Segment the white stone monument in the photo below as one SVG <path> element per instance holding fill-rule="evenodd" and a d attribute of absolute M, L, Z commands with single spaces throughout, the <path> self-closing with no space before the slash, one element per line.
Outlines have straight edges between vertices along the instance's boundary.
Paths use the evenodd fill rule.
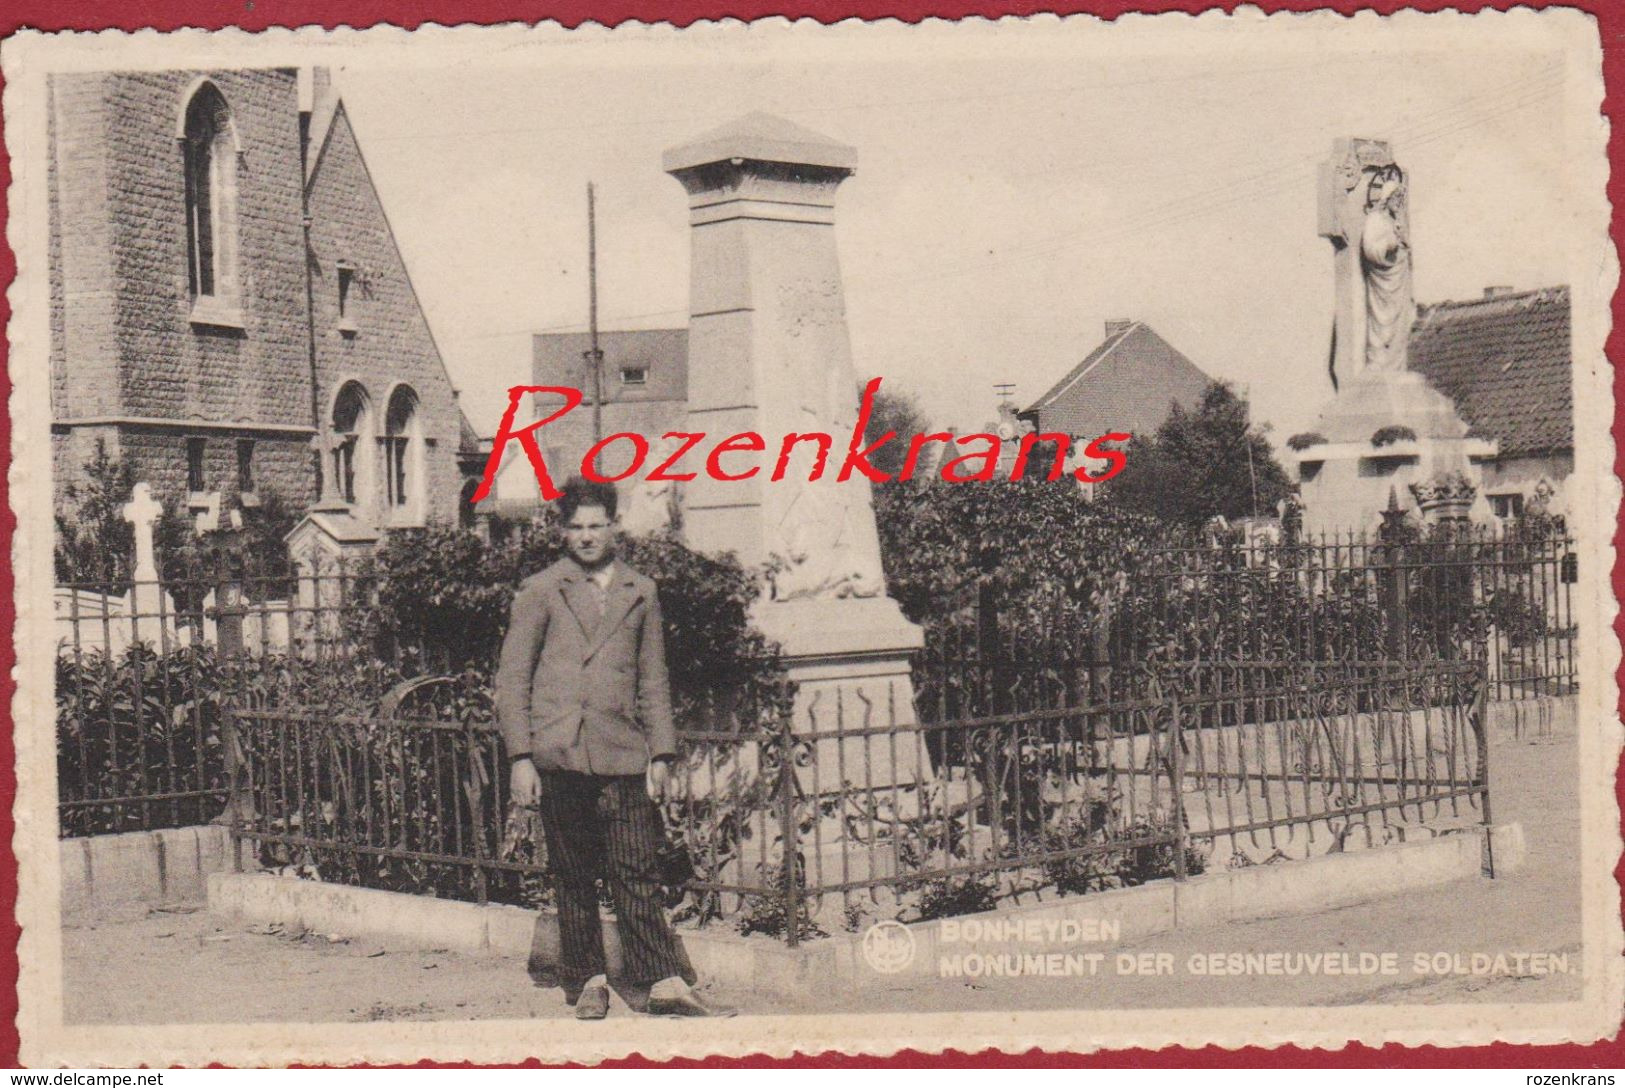
<path fill-rule="evenodd" d="M 1408 211 L 1408 181 L 1385 140 L 1338 139 L 1319 179 L 1319 233 L 1333 245 L 1336 295 L 1331 371 L 1337 390 L 1305 437 L 1316 441 L 1293 451 L 1300 479 L 1305 528 L 1312 533 L 1374 529 L 1393 491 L 1406 506 L 1438 519 L 1488 514 L 1478 494 L 1479 461 L 1496 454 L 1495 442 L 1471 438 L 1452 401 L 1408 368 L 1408 338 L 1415 318 Z"/>
<path fill-rule="evenodd" d="M 835 192 L 856 166 L 856 151 L 777 117 L 753 114 L 664 153 L 664 167 L 689 193 L 692 248 L 688 428 L 720 438 L 750 431 L 764 436 L 766 451 L 741 456 L 765 467 L 749 480 L 724 481 L 698 476 L 682 492 L 682 526 L 688 544 L 704 552 L 734 551 L 746 565 L 769 563 L 777 567 L 769 590 L 753 611 L 758 627 L 782 647 L 799 690 L 795 713 L 799 730 L 834 731 L 838 703 L 848 730 L 914 722 L 909 657 L 922 643 L 922 633 L 886 594 L 868 479 L 856 472 L 845 483 L 836 480 L 858 413 L 858 387 L 851 356 L 834 227 Z M 817 745 L 817 793 L 835 789 L 843 779 L 855 786 L 915 780 L 922 772 L 914 745 L 873 737 Z M 800 443 L 783 479 L 769 480 L 783 435 L 821 433 L 833 437 L 823 477 L 809 483 L 815 444 Z"/>

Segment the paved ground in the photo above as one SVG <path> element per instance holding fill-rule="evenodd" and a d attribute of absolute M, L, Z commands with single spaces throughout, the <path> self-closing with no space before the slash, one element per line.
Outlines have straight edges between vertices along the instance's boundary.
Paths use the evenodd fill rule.
<path fill-rule="evenodd" d="M 840 994 L 844 1011 L 1363 1003 L 1375 1001 L 1430 1003 L 1571 1000 L 1579 995 L 1580 975 L 1524 973 L 1491 977 L 1415 974 L 1411 966 L 1415 953 L 1566 953 L 1578 972 L 1580 922 L 1577 877 L 1579 826 L 1574 738 L 1528 743 L 1498 735 L 1492 760 L 1496 820 L 1523 823 L 1530 854 L 1522 870 L 1498 880 L 1462 880 L 1419 894 L 1389 897 L 1342 909 L 1162 935 L 1132 944 L 1101 946 L 1108 963 L 1096 978 L 942 979 L 923 985 L 882 978 Z M 277 931 L 222 922 L 197 906 L 157 911 L 142 908 L 67 918 L 63 932 L 67 1022 L 135 1023 L 406 1020 L 545 1017 L 568 1014 L 558 991 L 534 988 L 520 962 Z M 1398 976 L 1200 978 L 1184 968 L 1193 953 L 1247 952 L 1396 952 L 1402 969 Z M 1170 976 L 1138 977 L 1107 973 L 1118 952 L 1168 953 L 1177 969 Z M 787 999 L 733 992 L 723 996 L 757 1013 L 827 1010 L 813 995 Z"/>

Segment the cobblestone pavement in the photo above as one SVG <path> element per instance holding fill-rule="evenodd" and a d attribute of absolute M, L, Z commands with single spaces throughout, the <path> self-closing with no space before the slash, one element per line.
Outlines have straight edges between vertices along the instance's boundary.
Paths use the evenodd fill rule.
<path fill-rule="evenodd" d="M 1579 833 L 1574 737 L 1529 742 L 1498 735 L 1491 761 L 1497 821 L 1521 821 L 1530 852 L 1520 871 L 1492 881 L 1475 878 L 1333 910 L 1164 934 L 1138 942 L 1097 946 L 1110 963 L 1119 952 L 1167 953 L 1176 967 L 1173 974 L 1145 977 L 945 979 L 904 984 L 881 976 L 840 993 L 842 1011 L 967 1009 L 1080 1008 L 1568 1000 L 1579 996 L 1580 909 L 1577 885 Z M 343 935 L 302 934 L 224 921 L 193 904 L 160 910 L 138 907 L 66 918 L 63 934 L 65 1018 L 69 1023 L 296 1022 L 545 1018 L 569 1014 L 557 990 L 535 988 L 518 960 L 412 949 Z M 1398 952 L 1400 975 L 1202 977 L 1184 970 L 1193 953 L 1247 952 Z M 1574 972 L 1542 974 L 1529 970 L 1494 976 L 1416 974 L 1414 955 L 1489 953 L 1567 953 Z M 827 1012 L 829 994 L 769 996 L 730 992 L 723 996 L 752 1012 Z M 611 1016 L 634 1015 L 617 1002 Z"/>

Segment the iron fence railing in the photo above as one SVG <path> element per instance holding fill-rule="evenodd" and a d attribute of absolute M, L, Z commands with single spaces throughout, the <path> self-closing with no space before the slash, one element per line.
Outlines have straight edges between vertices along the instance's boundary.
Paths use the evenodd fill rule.
<path fill-rule="evenodd" d="M 815 694 L 798 712 L 763 727 L 685 731 L 665 817 L 695 863 L 680 915 L 775 934 L 791 943 L 877 916 L 934 917 L 989 908 L 1008 895 L 1045 890 L 1079 893 L 1400 840 L 1418 825 L 1489 820 L 1488 748 L 1483 719 L 1484 662 L 1271 662 L 1188 662 L 1164 670 L 1136 696 L 952 720 L 918 721 L 906 698 Z M 495 735 L 479 724 L 415 718 L 337 718 L 325 707 L 235 710 L 228 719 L 244 802 L 234 808 L 234 836 L 256 845 L 262 863 L 291 866 L 324 879 L 482 901 L 544 903 L 546 864 L 533 842 L 511 834 L 503 753 Z"/>
<path fill-rule="evenodd" d="M 140 582 L 121 596 L 95 587 L 68 586 L 56 589 L 55 699 L 60 832 L 63 836 L 201 824 L 217 816 L 225 799 L 221 742 L 222 711 L 229 703 L 228 681 L 213 645 L 200 637 L 199 615 L 177 610 L 174 597 L 156 582 Z"/>
<path fill-rule="evenodd" d="M 432 653 L 395 633 L 377 630 L 364 568 L 334 557 L 291 569 L 284 563 L 253 571 L 229 557 L 191 564 L 168 578 L 141 578 L 122 588 L 99 582 L 58 585 L 54 595 L 55 676 L 59 826 L 63 836 L 152 829 L 210 822 L 221 815 L 227 795 L 226 710 L 285 705 L 325 705 L 352 716 L 386 712 L 393 691 L 417 677 L 445 674 L 454 667 L 447 652 Z"/>
<path fill-rule="evenodd" d="M 795 863 L 781 866 L 781 896 L 819 929 L 903 907 L 921 917 L 988 907 L 1008 895 L 1043 890 L 1090 891 L 1340 849 L 1395 841 L 1417 823 L 1485 818 L 1488 812 L 1487 741 L 1482 720 L 1483 662 L 1186 662 L 1162 671 L 1131 695 L 960 719 L 900 720 L 895 706 L 837 699 L 788 736 L 798 786 L 783 817 Z"/>
<path fill-rule="evenodd" d="M 926 646 L 914 662 L 914 708 L 924 723 L 963 721 L 1058 706 L 1133 703 L 1157 671 L 1179 661 L 1235 659 L 1449 661 L 1484 656 L 1492 697 L 1513 699 L 1571 693 L 1576 685 L 1573 542 L 1559 533 L 1473 531 L 1406 542 L 1348 537 L 1293 543 L 1219 543 L 1152 550 L 1133 576 L 1076 600 L 1065 588 L 1011 597 L 991 578 L 967 589 L 958 605 L 926 619 Z M 64 836 L 204 823 L 220 816 L 225 798 L 225 710 L 325 705 L 335 715 L 364 719 L 413 715 L 393 693 L 424 678 L 455 675 L 468 664 L 456 638 L 379 622 L 374 571 L 336 557 L 259 573 L 228 556 L 122 589 L 93 583 L 57 587 L 55 624 L 59 828 Z M 676 694 L 690 726 L 701 730 L 717 720 L 715 692 Z M 481 716 L 488 661 L 463 687 L 464 715 Z"/>

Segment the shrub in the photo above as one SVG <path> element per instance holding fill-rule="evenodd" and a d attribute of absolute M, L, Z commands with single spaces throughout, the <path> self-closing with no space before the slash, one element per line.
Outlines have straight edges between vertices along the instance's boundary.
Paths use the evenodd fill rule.
<path fill-rule="evenodd" d="M 918 921 L 928 921 L 946 917 L 990 911 L 996 908 L 999 888 L 997 879 L 984 873 L 961 877 L 947 877 L 928 882 L 920 887 L 916 908 Z"/>
<path fill-rule="evenodd" d="M 1295 489 L 1273 454 L 1263 429 L 1252 425 L 1247 404 L 1227 383 L 1213 382 L 1207 386 L 1195 411 L 1187 412 L 1176 405 L 1153 436 L 1136 436 L 1126 451 L 1127 460 L 1120 474 L 1104 485 L 1105 500 L 1129 510 L 1153 515 L 1194 528 L 1215 516 L 1232 517 L 1267 514 Z"/>
<path fill-rule="evenodd" d="M 1316 432 L 1303 432 L 1289 437 L 1286 443 L 1287 447 L 1295 452 L 1300 452 L 1315 445 L 1327 443 L 1327 439 L 1322 435 Z"/>
<path fill-rule="evenodd" d="M 371 587 L 371 605 L 354 609 L 351 633 L 380 654 L 401 660 L 406 674 L 469 671 L 488 674 L 494 667 L 516 587 L 523 578 L 544 568 L 565 555 L 562 537 L 549 515 L 494 547 L 466 529 L 439 527 L 392 532 L 359 577 Z M 750 626 L 748 611 L 759 593 L 759 576 L 730 557 L 697 554 L 668 534 L 622 540 L 620 550 L 625 561 L 657 582 L 665 625 L 667 656 L 675 701 L 687 714 L 757 720 L 775 715 L 785 694 L 775 648 Z M 719 705 L 719 692 L 732 693 Z"/>
<path fill-rule="evenodd" d="M 782 892 L 745 895 L 736 925 L 737 931 L 742 935 L 760 934 L 779 939 L 786 939 L 789 927 L 786 899 Z M 804 908 L 798 912 L 797 940 L 805 940 L 828 936 L 827 932 L 808 916 Z"/>
<path fill-rule="evenodd" d="M 223 678 L 212 648 L 181 648 L 162 654 L 139 642 L 112 657 L 95 650 L 75 657 L 61 656 L 56 661 L 56 739 L 59 801 L 69 802 L 197 791 L 223 791 L 225 784 L 221 729 Z M 78 806 L 64 809 L 58 832 L 65 836 L 182 826 L 207 822 L 219 814 L 222 800 L 212 796 L 164 801 L 147 801 L 105 806 Z"/>
<path fill-rule="evenodd" d="M 1019 608 L 1036 621 L 1046 609 L 1065 602 L 1086 604 L 1137 565 L 1140 555 L 1166 537 L 1166 527 L 1151 518 L 1089 501 L 1079 488 L 1039 477 L 1017 481 L 999 480 L 965 487 L 909 481 L 876 489 L 876 516 L 889 592 L 913 621 L 925 623 L 951 616 L 965 607 L 968 592 L 986 584 L 1013 609 Z"/>
<path fill-rule="evenodd" d="M 865 444 L 873 444 L 892 431 L 899 437 L 883 445 L 873 455 L 870 462 L 883 473 L 895 477 L 903 467 L 912 437 L 930 430 L 929 424 L 916 396 L 905 389 L 882 386 L 873 397 L 870 414 L 864 437 Z M 858 386 L 858 397 L 867 384 L 861 381 Z"/>
<path fill-rule="evenodd" d="M 1160 842 L 1146 845 L 1131 846 L 1120 851 L 1116 860 L 1116 875 L 1122 886 L 1133 886 L 1175 876 L 1178 848 L 1174 843 Z M 1158 813 L 1129 823 L 1120 829 L 1119 836 L 1124 838 L 1169 834 L 1172 825 L 1171 817 Z M 1187 876 L 1198 876 L 1206 870 L 1207 853 L 1188 840 L 1184 855 L 1185 872 Z"/>
<path fill-rule="evenodd" d="M 1046 829 L 1042 843 L 1047 853 L 1104 846 L 1109 838 L 1113 813 L 1111 803 L 1101 800 L 1087 802 L 1082 811 Z M 1116 864 L 1108 853 L 1100 852 L 1048 862 L 1044 866 L 1044 879 L 1062 894 L 1085 894 L 1114 886 Z"/>
<path fill-rule="evenodd" d="M 1415 442 L 1417 436 L 1413 429 L 1400 425 L 1393 425 L 1380 428 L 1373 433 L 1370 440 L 1371 445 L 1378 448 L 1402 442 Z"/>

